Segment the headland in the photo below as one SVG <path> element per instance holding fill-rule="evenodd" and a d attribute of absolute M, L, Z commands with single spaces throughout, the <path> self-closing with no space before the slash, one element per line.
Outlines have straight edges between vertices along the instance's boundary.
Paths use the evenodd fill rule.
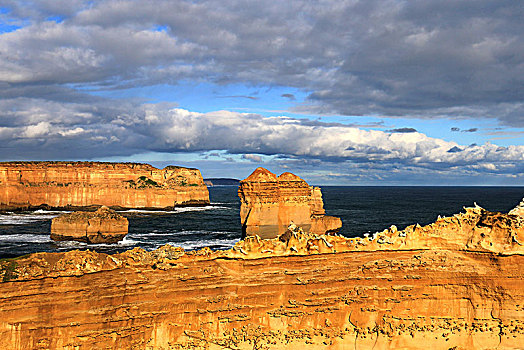
<path fill-rule="evenodd" d="M 209 203 L 209 194 L 199 169 L 170 166 L 158 169 L 148 164 L 134 163 L 70 162 L 1 162 L 0 167 L 0 210 L 23 210 L 41 208 L 64 209 L 95 208 L 102 205 L 112 208 L 142 208 L 146 209 L 171 208 L 178 206 L 203 205 Z"/>

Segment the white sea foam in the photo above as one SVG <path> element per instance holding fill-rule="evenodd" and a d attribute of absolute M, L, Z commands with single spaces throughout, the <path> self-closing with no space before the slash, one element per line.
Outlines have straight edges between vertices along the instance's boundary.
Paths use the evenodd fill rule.
<path fill-rule="evenodd" d="M 200 249 L 206 247 L 210 247 L 229 248 L 233 247 L 235 243 L 239 241 L 239 238 L 225 238 L 223 239 L 211 239 L 191 241 L 179 242 L 168 242 L 169 245 L 182 247 L 187 250 L 193 250 Z"/>
<path fill-rule="evenodd" d="M 72 211 L 65 211 L 47 210 L 40 209 L 33 212 L 35 214 L 54 214 L 59 215 L 65 213 L 69 213 Z"/>
<path fill-rule="evenodd" d="M 87 245 L 87 243 L 74 241 L 58 241 L 60 242 L 56 242 L 56 245 L 59 250 L 69 250 L 74 249 L 85 248 Z"/>
<path fill-rule="evenodd" d="M 129 209 L 125 210 L 117 211 L 120 213 L 131 213 L 150 214 L 173 214 L 177 213 L 176 211 L 160 210 L 154 210 L 136 209 Z"/>
<path fill-rule="evenodd" d="M 228 207 L 215 205 L 207 205 L 209 206 L 197 207 L 180 207 L 173 210 L 157 210 L 135 209 L 130 209 L 119 211 L 121 213 L 129 213 L 150 214 L 174 214 L 186 212 L 202 211 L 218 209 L 219 210 L 229 209 Z"/>
<path fill-rule="evenodd" d="M 56 242 L 56 244 L 60 250 L 66 250 L 83 248 L 92 248 L 94 251 L 97 248 L 108 248 L 121 246 L 125 247 L 137 245 L 143 242 L 129 238 L 127 236 L 122 240 L 115 243 L 105 243 L 89 244 L 84 242 L 70 241 L 64 241 Z"/>
<path fill-rule="evenodd" d="M 130 246 L 135 245 L 143 242 L 140 242 L 142 241 L 132 239 L 127 236 L 125 236 L 122 241 L 117 242 L 118 245 L 123 246 Z"/>
<path fill-rule="evenodd" d="M 222 235 L 235 234 L 235 232 L 214 231 L 198 230 L 194 230 L 172 231 L 161 231 L 155 230 L 151 232 L 137 233 L 130 234 L 131 236 L 136 237 L 161 236 L 167 237 L 170 236 L 177 236 L 198 235 L 209 235 L 218 234 Z"/>
<path fill-rule="evenodd" d="M 45 220 L 49 220 L 65 212 L 51 211 L 44 211 L 38 210 L 31 213 L 12 213 L 0 214 L 0 225 L 21 225 Z"/>
<path fill-rule="evenodd" d="M 0 235 L 0 242 L 3 243 L 42 243 L 51 242 L 51 238 L 47 235 L 29 234 L 8 234 L 6 235 Z"/>

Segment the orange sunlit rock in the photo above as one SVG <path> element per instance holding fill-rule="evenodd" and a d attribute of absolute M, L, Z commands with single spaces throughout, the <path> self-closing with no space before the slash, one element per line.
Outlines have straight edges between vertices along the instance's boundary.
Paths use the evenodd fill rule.
<path fill-rule="evenodd" d="M 309 186 L 302 178 L 287 172 L 277 176 L 266 169 L 259 167 L 247 178 L 240 182 L 239 195 L 241 202 L 240 216 L 244 235 L 249 236 L 257 235 L 263 238 L 273 238 L 285 232 L 288 225 L 293 223 L 301 227 L 307 232 L 319 234 L 338 232 L 342 225 L 341 219 L 325 215 L 320 188 Z"/>
<path fill-rule="evenodd" d="M 369 237 L 355 238 L 307 233 L 292 224 L 277 238 L 264 240 L 257 236 L 247 237 L 227 251 L 212 251 L 208 248 L 192 252 L 167 245 L 150 252 L 137 248 L 118 254 L 110 255 L 88 251 L 73 251 L 62 253 L 38 253 L 16 259 L 0 261 L 0 343 L 3 349 L 133 349 L 370 349 L 520 349 L 524 338 L 524 252 L 522 246 L 524 223 L 519 216 L 492 212 L 476 207 L 426 226 L 412 225 L 401 231 L 393 227 Z"/>
<path fill-rule="evenodd" d="M 94 212 L 79 212 L 67 213 L 52 219 L 51 228 L 51 238 L 56 241 L 77 241 L 89 243 L 114 243 L 123 239 L 128 234 L 128 220 L 105 206 L 103 206 Z"/>
<path fill-rule="evenodd" d="M 128 163 L 68 162 L 0 162 L 0 210 L 7 210 L 42 207 L 63 208 L 87 207 L 104 205 L 114 208 L 165 208 L 182 205 L 209 204 L 209 194 L 199 170 L 195 169 L 170 166 L 160 170 L 148 164 Z"/>

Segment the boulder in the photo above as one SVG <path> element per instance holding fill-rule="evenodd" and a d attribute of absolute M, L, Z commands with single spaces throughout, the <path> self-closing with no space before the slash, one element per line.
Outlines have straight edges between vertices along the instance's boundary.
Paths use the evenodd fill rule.
<path fill-rule="evenodd" d="M 77 241 L 89 243 L 114 243 L 123 239 L 128 234 L 128 220 L 114 211 L 104 205 L 94 212 L 84 212 L 80 211 L 71 213 L 64 214 L 52 220 L 51 231 L 51 239 L 58 241 Z"/>

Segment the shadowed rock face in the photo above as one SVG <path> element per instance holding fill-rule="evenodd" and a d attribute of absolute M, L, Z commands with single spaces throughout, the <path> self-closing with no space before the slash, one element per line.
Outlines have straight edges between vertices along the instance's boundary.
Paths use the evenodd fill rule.
<path fill-rule="evenodd" d="M 77 241 L 89 243 L 115 243 L 123 239 L 128 234 L 128 220 L 114 211 L 102 205 L 96 212 L 76 212 L 65 214 L 52 219 L 50 238 L 56 241 Z"/>
<path fill-rule="evenodd" d="M 244 236 L 258 235 L 262 238 L 273 238 L 285 232 L 288 225 L 292 222 L 303 228 L 306 232 L 310 232 L 318 234 L 335 233 L 341 228 L 342 224 L 340 218 L 325 216 L 320 188 L 312 187 L 299 177 L 290 173 L 284 173 L 278 177 L 264 168 L 257 168 L 249 177 L 241 181 L 238 192 L 241 202 L 241 209 L 240 213 Z"/>
<path fill-rule="evenodd" d="M 186 168 L 169 166 L 161 170 L 147 164 L 129 163 L 67 162 L 0 162 L 0 210 L 11 210 L 33 208 L 44 206 L 55 208 L 78 208 L 103 205 L 116 208 L 169 208 L 174 206 L 204 204 L 209 204 L 209 194 L 199 170 Z"/>
<path fill-rule="evenodd" d="M 228 251 L 212 251 L 208 248 L 189 252 L 167 245 L 149 253 L 138 248 L 119 254 L 109 255 L 88 251 L 73 251 L 62 253 L 38 253 L 12 260 L 0 261 L 0 343 L 3 349 L 94 349 L 107 348 L 130 349 L 454 349 L 520 349 L 524 335 L 524 251 L 519 243 L 524 237 L 523 219 L 517 216 L 490 212 L 477 206 L 423 227 L 414 225 L 398 231 L 394 227 L 366 238 L 345 238 L 340 236 L 308 234 L 293 224 L 279 238 L 264 240 L 256 236 L 248 237 Z"/>
<path fill-rule="evenodd" d="M 516 207 L 509 212 L 509 214 L 513 215 L 517 215 L 523 217 L 524 217 L 524 198 Z"/>

